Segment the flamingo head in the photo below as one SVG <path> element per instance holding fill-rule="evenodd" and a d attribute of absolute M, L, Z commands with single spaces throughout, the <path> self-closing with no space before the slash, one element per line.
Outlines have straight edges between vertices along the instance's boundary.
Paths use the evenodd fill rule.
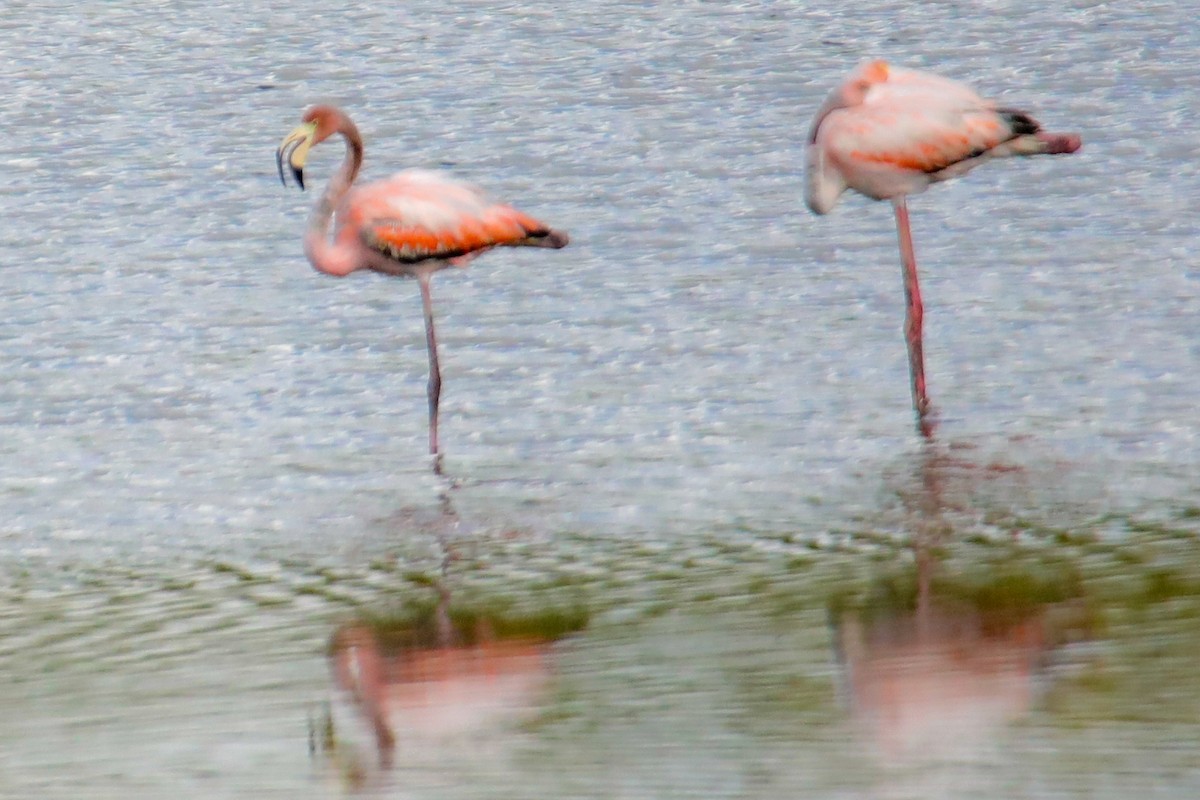
<path fill-rule="evenodd" d="M 843 84 L 838 90 L 843 108 L 861 105 L 864 101 L 872 86 L 887 82 L 890 76 L 890 68 L 885 60 L 877 60 L 861 64 Z"/>
<path fill-rule="evenodd" d="M 887 82 L 890 74 L 890 68 L 886 61 L 876 60 L 861 65 L 846 79 L 831 91 L 815 115 L 809 133 L 808 143 L 815 144 L 820 124 L 828 114 L 836 110 L 863 105 L 872 86 Z"/>
<path fill-rule="evenodd" d="M 315 105 L 306 110 L 302 118 L 302 124 L 292 131 L 282 142 L 277 152 L 277 159 L 281 180 L 286 184 L 284 176 L 284 164 L 286 160 L 300 188 L 304 189 L 303 170 L 308 154 L 312 147 L 335 134 L 342 134 L 346 139 L 349 150 L 355 159 L 347 183 L 352 182 L 362 158 L 362 143 L 361 136 L 353 122 L 338 108 L 328 105 Z"/>

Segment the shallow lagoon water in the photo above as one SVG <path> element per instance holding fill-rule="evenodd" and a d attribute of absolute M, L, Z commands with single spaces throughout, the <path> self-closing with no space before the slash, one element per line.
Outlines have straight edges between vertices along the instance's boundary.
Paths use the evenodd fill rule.
<path fill-rule="evenodd" d="M 974 575 L 998 551 L 1018 565 L 1062 561 L 1099 617 L 1077 666 L 1085 689 L 1041 696 L 1018 721 L 1028 735 L 943 791 L 978 785 L 1013 796 L 1194 796 L 1197 766 L 1177 743 L 1195 740 L 1196 685 L 1178 661 L 1194 648 L 1197 463 L 1197 243 L 1196 34 L 1185 11 L 1167 5 L 1081 6 L 1032 15 L 1010 3 L 875 6 L 582 4 L 551 10 L 463 2 L 337 11 L 304 2 L 258 6 L 11 3 L 0 21 L 0 106 L 8 123 L 0 154 L 0 241 L 5 275 L 0 336 L 0 574 L 4 575 L 3 670 L 8 673 L 0 793 L 49 796 L 326 796 L 352 786 L 306 743 L 308 721 L 330 693 L 324 643 L 344 619 L 424 590 L 405 575 L 438 572 L 450 552 L 449 580 L 482 596 L 551 602 L 570 588 L 594 607 L 593 624 L 563 647 L 557 681 L 538 718 L 503 732 L 515 756 L 395 770 L 361 786 L 385 796 L 738 795 L 937 796 L 931 785 L 860 774 L 825 612 L 839 585 L 868 586 L 879 570 L 916 561 L 911 543 L 933 524 L 946 576 Z M 935 484 L 910 418 L 895 235 L 888 207 L 849 197 L 829 218 L 811 217 L 800 201 L 803 134 L 826 89 L 855 62 L 878 56 L 956 76 L 1086 140 L 1078 156 L 993 165 L 912 201 L 927 308 L 927 368 L 940 417 Z M 312 197 L 279 187 L 271 151 L 313 100 L 337 101 L 351 111 L 367 138 L 366 178 L 411 166 L 446 167 L 573 234 L 563 252 L 498 252 L 434 281 L 444 368 L 443 434 L 449 490 L 425 458 L 425 360 L 416 286 L 373 276 L 328 280 L 305 265 L 299 239 Z M 319 148 L 309 173 L 318 187 L 341 153 Z"/>

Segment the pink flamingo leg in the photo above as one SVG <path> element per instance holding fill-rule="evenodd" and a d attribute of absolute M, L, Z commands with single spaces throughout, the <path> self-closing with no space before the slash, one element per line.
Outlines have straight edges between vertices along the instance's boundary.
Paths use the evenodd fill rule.
<path fill-rule="evenodd" d="M 430 454 L 437 456 L 439 452 L 438 439 L 438 410 L 441 387 L 441 377 L 438 359 L 430 285 L 431 273 L 422 271 L 418 276 L 422 298 L 429 356 L 429 379 L 427 388 L 429 408 L 429 438 Z"/>
<path fill-rule="evenodd" d="M 906 314 L 905 333 L 908 349 L 913 402 L 918 418 L 918 428 L 922 435 L 928 438 L 932 436 L 933 426 L 928 416 L 931 407 L 926 391 L 926 383 L 924 371 L 922 331 L 923 323 L 923 307 L 920 292 L 917 268 L 905 198 L 902 194 L 893 201 L 897 225 L 903 270 L 907 310 Z"/>

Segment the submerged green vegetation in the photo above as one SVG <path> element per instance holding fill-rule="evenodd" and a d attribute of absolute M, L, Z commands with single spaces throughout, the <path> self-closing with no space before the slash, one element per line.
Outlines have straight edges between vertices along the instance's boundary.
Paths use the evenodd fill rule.
<path fill-rule="evenodd" d="M 443 642 L 438 625 L 439 607 L 437 601 L 412 599 L 395 608 L 367 609 L 354 620 L 370 630 L 383 651 L 431 648 L 445 645 L 468 646 L 497 641 L 524 640 L 551 642 L 584 629 L 588 622 L 588 610 L 583 606 L 521 608 L 510 598 L 494 598 L 471 601 L 451 601 L 446 610 L 446 617 L 452 631 L 452 642 Z"/>
<path fill-rule="evenodd" d="M 1045 664 L 1031 722 L 1070 730 L 1156 723 L 1200 732 L 1200 516 L 1193 507 L 1142 517 L 1112 514 L 1055 519 L 1055 513 L 944 510 L 933 514 L 901 501 L 887 514 L 838 531 L 761 534 L 699 531 L 685 540 L 657 541 L 562 532 L 553 535 L 475 528 L 460 536 L 453 527 L 435 547 L 427 531 L 396 530 L 388 543 L 369 553 L 320 559 L 222 558 L 177 565 L 98 563 L 60 571 L 56 590 L 45 590 L 47 572 L 27 562 L 1 588 L 0 657 L 18 655 L 27 680 L 41 671 L 124 669 L 132 641 L 161 641 L 157 663 L 180 663 L 243 631 L 274 629 L 319 665 L 332 632 L 348 622 L 367 625 L 385 650 L 436 645 L 438 601 L 448 594 L 448 615 L 463 645 L 485 638 L 563 640 L 557 680 L 526 730 L 554 739 L 599 730 L 635 712 L 619 697 L 663 697 L 679 691 L 717 692 L 730 709 L 727 724 L 749 736 L 814 741 L 841 725 L 835 627 L 847 612 L 865 622 L 917 611 L 923 590 L 941 609 L 975 614 L 984 630 L 1001 630 L 1038 617 L 1046 622 Z M 669 670 L 665 678 L 646 673 L 656 668 Z"/>

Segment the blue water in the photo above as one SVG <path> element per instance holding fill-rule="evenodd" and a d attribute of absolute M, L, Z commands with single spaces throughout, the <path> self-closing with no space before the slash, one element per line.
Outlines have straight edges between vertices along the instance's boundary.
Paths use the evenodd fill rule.
<path fill-rule="evenodd" d="M 88 674 L 77 628 L 100 628 L 131 564 L 143 590 L 93 656 L 115 660 L 130 626 L 166 614 L 160 584 L 199 582 L 201 617 L 222 629 L 303 625 L 307 605 L 276 619 L 258 605 L 225 607 L 224 584 L 205 567 L 219 558 L 290 576 L 335 559 L 354 574 L 379 553 L 429 554 L 445 487 L 424 455 L 426 355 L 416 285 L 363 273 L 339 282 L 309 269 L 299 240 L 313 196 L 279 186 L 272 151 L 312 101 L 336 101 L 353 115 L 366 137 L 366 179 L 411 166 L 446 168 L 572 235 L 568 250 L 494 252 L 434 280 L 444 374 L 442 439 L 460 535 L 485 540 L 517 531 L 550 550 L 567 535 L 586 540 L 584 562 L 621 540 L 685 549 L 698 535 L 805 544 L 865 532 L 903 535 L 895 499 L 921 449 L 908 399 L 901 282 L 889 207 L 852 197 L 827 218 L 811 217 L 801 203 L 804 131 L 827 89 L 868 56 L 940 71 L 1085 139 L 1077 156 L 993 164 L 910 202 L 926 304 L 926 364 L 944 446 L 1006 477 L 972 480 L 966 526 L 985 535 L 996 515 L 1070 526 L 1106 518 L 1175 519 L 1196 505 L 1198 376 L 1200 148 L 1190 110 L 1200 106 L 1200 39 L 1187 8 L 1148 2 L 1037 11 L 1006 0 L 973 4 L 569 4 L 563 7 L 422 2 L 337 9 L 324 3 L 9 3 L 0 16 L 0 320 L 0 567 L 14 597 L 43 599 L 5 612 L 6 636 L 37 629 L 57 645 L 45 652 Z M 0 793 L 79 796 L 61 765 L 101 796 L 241 796 L 245 786 L 322 790 L 278 753 L 192 758 L 223 718 L 217 692 L 192 695 L 180 688 L 197 677 L 185 657 L 163 680 L 201 722 L 179 732 L 177 760 L 126 746 L 154 733 L 128 703 L 137 682 L 103 687 L 45 670 L 19 637 L 5 651 L 28 692 L 0 696 L 7 717 L 25 720 L 6 737 Z M 262 675 L 264 704 L 287 717 L 321 681 L 324 623 L 261 643 L 298 672 L 297 683 Z M 92 734 L 69 733 L 77 691 L 115 716 Z M 236 684 L 257 658 L 234 645 L 209 671 Z M 342 154 L 332 145 L 315 151 L 307 176 L 319 188 Z M 189 651 L 166 627 L 162 646 Z"/>

